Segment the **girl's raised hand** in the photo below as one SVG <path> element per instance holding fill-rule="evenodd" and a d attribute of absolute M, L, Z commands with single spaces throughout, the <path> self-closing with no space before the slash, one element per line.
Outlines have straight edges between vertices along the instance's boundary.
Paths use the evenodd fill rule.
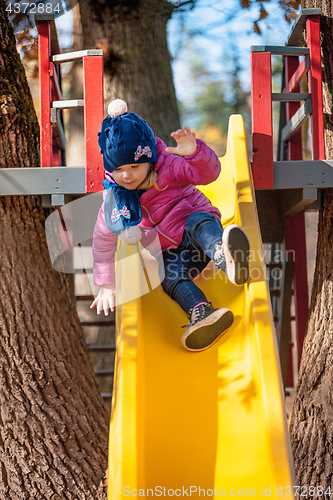
<path fill-rule="evenodd" d="M 105 287 L 101 287 L 98 294 L 95 299 L 90 306 L 90 308 L 97 306 L 97 315 L 99 315 L 104 308 L 104 310 L 106 317 L 109 313 L 109 306 L 112 312 L 114 311 L 115 297 L 116 292 L 115 291 L 115 285 L 106 285 Z"/>
<path fill-rule="evenodd" d="M 165 150 L 170 153 L 182 156 L 189 156 L 194 153 L 197 147 L 196 138 L 196 134 L 188 127 L 184 126 L 183 128 L 173 132 L 169 135 L 175 139 L 177 143 L 177 147 L 166 147 Z"/>

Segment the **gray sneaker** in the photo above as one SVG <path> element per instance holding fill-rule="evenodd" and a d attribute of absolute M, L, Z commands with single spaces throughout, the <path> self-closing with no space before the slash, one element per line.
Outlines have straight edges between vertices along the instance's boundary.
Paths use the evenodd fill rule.
<path fill-rule="evenodd" d="M 250 247 L 248 238 L 242 228 L 234 224 L 226 227 L 222 236 L 222 242 L 218 242 L 215 247 L 214 261 L 218 268 L 225 272 L 230 282 L 240 286 L 245 284 L 249 278 L 249 253 Z"/>
<path fill-rule="evenodd" d="M 181 339 L 182 344 L 185 349 L 197 352 L 207 349 L 217 341 L 232 325 L 234 318 L 233 314 L 228 308 L 223 308 L 215 309 L 210 302 L 205 304 L 201 304 L 189 312 L 188 315 L 190 321 L 187 325 L 186 330 Z"/>

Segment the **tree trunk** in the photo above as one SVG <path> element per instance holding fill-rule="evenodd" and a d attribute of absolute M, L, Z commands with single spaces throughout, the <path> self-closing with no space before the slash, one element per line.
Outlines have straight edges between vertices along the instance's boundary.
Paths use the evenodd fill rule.
<path fill-rule="evenodd" d="M 290 429 L 295 465 L 296 485 L 323 487 L 324 494 L 330 486 L 333 494 L 333 343 L 332 335 L 333 323 L 333 189 L 322 190 L 323 204 L 319 216 L 316 266 L 309 315 L 308 329 L 304 344 L 299 376 Z M 332 65 L 333 55 L 332 30 L 333 7 L 331 1 L 306 0 L 302 2 L 302 8 L 321 7 L 323 15 L 321 17 L 323 77 L 323 93 L 326 153 L 326 159 L 333 159 L 333 144 L 332 140 L 333 120 L 332 111 L 333 69 Z M 318 489 L 314 498 L 321 496 Z"/>
<path fill-rule="evenodd" d="M 171 3 L 166 0 L 124 0 L 120 2 L 112 0 L 106 2 L 102 0 L 79 0 L 80 5 L 83 33 L 83 48 L 100 48 L 104 49 L 105 97 L 107 102 L 118 97 L 124 99 L 127 103 L 130 111 L 138 114 L 147 121 L 157 135 L 169 144 L 173 142 L 169 134 L 180 126 L 170 61 L 166 37 L 166 24 L 171 15 L 173 7 Z"/>
<path fill-rule="evenodd" d="M 0 197 L 0 440 L 0 498 L 16 500 L 32 499 L 41 500 L 106 499 L 103 482 L 107 465 L 107 446 L 108 418 L 88 358 L 79 321 L 75 309 L 71 276 L 55 272 L 50 264 L 44 228 L 47 212 L 41 207 L 40 198 L 31 196 Z M 38 167 L 38 125 L 24 71 L 16 49 L 13 32 L 6 15 L 4 0 L 0 0 L 0 167 Z"/>

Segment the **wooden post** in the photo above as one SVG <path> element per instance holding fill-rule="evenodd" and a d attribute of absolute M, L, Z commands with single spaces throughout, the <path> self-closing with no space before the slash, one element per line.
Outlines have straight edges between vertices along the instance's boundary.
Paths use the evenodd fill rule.
<path fill-rule="evenodd" d="M 308 293 L 307 270 L 306 242 L 305 231 L 305 220 L 304 211 L 303 211 L 294 216 L 285 218 L 285 244 L 286 254 L 289 258 L 292 252 L 294 259 L 294 292 L 296 325 L 298 349 L 298 362 L 300 362 L 308 317 Z"/>
<path fill-rule="evenodd" d="M 51 118 L 51 92 L 50 69 L 50 23 L 46 21 L 38 23 L 38 50 L 39 72 L 39 91 L 40 101 L 39 105 L 40 111 L 40 159 L 41 167 L 52 167 L 52 141 Z"/>
<path fill-rule="evenodd" d="M 271 52 L 251 52 L 251 102 L 253 157 L 252 170 L 255 189 L 274 189 L 273 153 L 272 120 L 272 94 L 271 67 Z"/>
<path fill-rule="evenodd" d="M 312 149 L 312 160 L 325 160 L 325 154 L 324 132 L 323 115 L 322 81 L 321 57 L 320 40 L 320 16 L 309 16 L 306 22 L 307 44 L 309 48 L 310 52 L 309 90 L 310 90 L 312 102 L 312 114 L 310 120 L 311 139 Z"/>
<path fill-rule="evenodd" d="M 102 156 L 99 151 L 98 142 L 98 136 L 104 116 L 103 81 L 103 56 L 83 56 L 84 108 L 84 118 L 86 157 L 86 192 L 89 193 L 100 191 L 103 189 L 102 184 L 104 177 L 104 172 Z"/>

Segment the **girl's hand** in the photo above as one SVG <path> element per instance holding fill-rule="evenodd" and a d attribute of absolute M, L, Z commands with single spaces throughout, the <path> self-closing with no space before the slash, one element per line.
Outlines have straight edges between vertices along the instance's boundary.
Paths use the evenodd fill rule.
<path fill-rule="evenodd" d="M 95 299 L 90 306 L 90 308 L 94 308 L 97 304 L 97 315 L 101 315 L 100 314 L 103 308 L 106 316 L 109 314 L 109 306 L 112 312 L 114 311 L 115 299 L 116 292 L 115 291 L 115 285 L 107 285 L 100 288 L 99 292 Z"/>
<path fill-rule="evenodd" d="M 190 156 L 197 150 L 196 135 L 194 131 L 193 133 L 189 127 L 184 126 L 183 128 L 169 134 L 175 139 L 177 143 L 177 147 L 167 147 L 164 149 L 168 152 L 182 156 Z"/>

